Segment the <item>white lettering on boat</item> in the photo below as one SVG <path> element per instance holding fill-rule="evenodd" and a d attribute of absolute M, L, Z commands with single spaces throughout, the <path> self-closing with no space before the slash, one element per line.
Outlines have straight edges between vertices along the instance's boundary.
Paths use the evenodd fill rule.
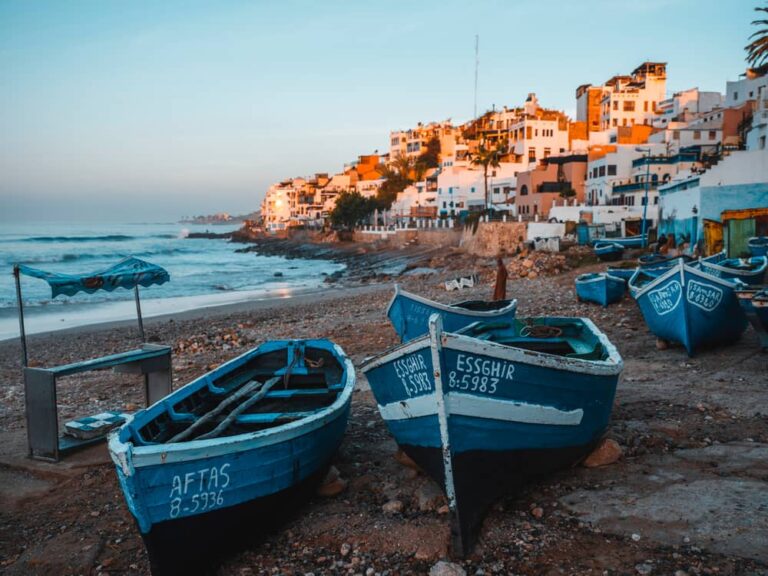
<path fill-rule="evenodd" d="M 687 286 L 686 299 L 692 304 L 708 312 L 714 310 L 721 303 L 723 296 L 723 290 L 718 287 L 691 280 Z"/>
<path fill-rule="evenodd" d="M 217 467 L 202 468 L 196 471 L 188 472 L 183 475 L 174 475 L 170 495 L 170 517 L 175 518 L 182 514 L 193 514 L 206 511 L 224 505 L 223 490 L 230 484 L 230 477 L 226 470 L 230 467 L 229 462 Z"/>
<path fill-rule="evenodd" d="M 671 312 L 676 308 L 680 301 L 682 293 L 682 288 L 679 281 L 675 280 L 663 287 L 650 291 L 648 295 L 649 300 L 656 313 L 661 316 Z"/>
<path fill-rule="evenodd" d="M 497 392 L 499 381 L 504 380 L 510 381 L 514 379 L 515 365 L 508 361 L 485 358 L 464 354 L 457 354 L 456 369 L 449 372 L 448 377 L 448 388 L 454 390 L 493 394 Z"/>
<path fill-rule="evenodd" d="M 397 360 L 393 364 L 394 371 L 403 385 L 408 397 L 411 397 L 418 394 L 432 391 L 432 381 L 430 377 L 429 370 L 422 356 L 418 354 L 413 354 Z"/>

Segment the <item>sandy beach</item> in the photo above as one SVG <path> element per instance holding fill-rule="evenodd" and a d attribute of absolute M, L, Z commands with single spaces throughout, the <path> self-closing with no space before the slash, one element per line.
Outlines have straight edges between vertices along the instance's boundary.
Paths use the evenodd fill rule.
<path fill-rule="evenodd" d="M 618 462 L 599 468 L 580 467 L 558 473 L 498 502 L 487 517 L 478 547 L 470 558 L 459 562 L 469 574 L 675 574 L 768 574 L 768 357 L 759 351 L 756 334 L 750 328 L 738 342 L 688 358 L 680 346 L 659 350 L 630 297 L 606 309 L 576 301 L 573 285 L 575 274 L 604 268 L 599 264 L 573 269 L 563 265 L 532 280 L 511 276 L 507 292 L 519 301 L 518 315 L 584 316 L 592 319 L 618 347 L 626 363 L 607 437 L 616 440 L 624 453 Z M 364 377 L 359 373 L 348 432 L 334 463 L 348 486 L 332 498 L 317 496 L 279 531 L 228 560 L 219 568 L 222 575 L 271 574 L 424 574 L 447 553 L 448 523 L 442 494 L 423 474 L 396 461 L 396 446 L 380 418 Z M 25 458 L 24 407 L 18 341 L 0 341 L 0 572 L 8 574 L 149 574 L 146 554 L 122 496 L 104 445 L 90 449 L 58 465 L 37 463 Z M 149 319 L 145 324 L 149 340 L 173 346 L 174 387 L 225 361 L 269 339 L 323 337 L 339 343 L 356 363 L 397 343 L 385 314 L 395 280 L 409 290 L 443 301 L 491 296 L 493 262 L 456 256 L 455 260 L 420 254 L 416 260 L 436 268 L 437 274 L 371 277 L 356 286 L 335 287 L 290 298 L 241 303 Z M 139 343 L 133 322 L 84 327 L 30 338 L 30 359 L 43 366 L 129 349 Z M 101 372 L 66 381 L 59 393 L 62 417 L 118 408 L 135 409 L 140 405 L 139 385 L 125 376 Z M 482 284 L 459 295 L 444 291 L 441 280 L 471 272 L 480 272 Z"/>

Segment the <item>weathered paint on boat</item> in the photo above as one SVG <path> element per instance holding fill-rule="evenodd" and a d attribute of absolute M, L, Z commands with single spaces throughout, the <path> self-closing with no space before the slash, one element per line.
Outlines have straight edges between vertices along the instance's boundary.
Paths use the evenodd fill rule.
<path fill-rule="evenodd" d="M 457 333 L 443 332 L 439 315 L 430 317 L 430 333 L 388 351 L 363 365 L 381 414 L 400 447 L 444 489 L 450 504 L 453 554 L 463 556 L 471 552 L 487 508 L 502 494 L 513 492 L 529 479 L 574 464 L 589 453 L 607 428 L 622 361 L 616 349 L 589 320 L 572 318 L 542 318 L 504 323 L 476 323 Z M 568 337 L 538 338 L 520 335 L 531 331 L 529 324 L 539 326 L 559 326 Z M 580 352 L 572 357 L 545 352 L 564 347 Z"/>
<path fill-rule="evenodd" d="M 395 293 L 388 307 L 387 314 L 401 341 L 405 342 L 422 335 L 428 333 L 428 320 L 431 314 L 437 313 L 442 316 L 445 329 L 449 331 L 455 331 L 477 321 L 495 321 L 508 322 L 514 319 L 517 308 L 517 300 L 506 300 L 493 302 L 479 301 L 466 301 L 453 304 L 443 304 L 408 292 L 395 285 Z"/>
<path fill-rule="evenodd" d="M 341 348 L 327 340 L 293 340 L 268 342 L 200 377 L 148 408 L 137 413 L 122 427 L 110 435 L 108 445 L 128 507 L 135 519 L 148 551 L 154 573 L 198 572 L 225 552 L 271 527 L 313 489 L 324 473 L 339 445 L 346 428 L 355 376 L 354 367 Z M 245 413 L 242 420 L 255 426 L 255 431 L 214 438 L 174 442 L 145 442 L 141 432 L 167 416 L 173 424 L 191 421 L 179 408 L 194 395 L 209 391 L 217 393 L 217 383 L 223 378 L 256 363 L 270 353 L 279 354 L 285 349 L 291 366 L 266 366 L 278 376 L 289 370 L 292 378 L 309 377 L 313 369 L 303 362 L 308 351 L 318 357 L 337 362 L 332 371 L 339 381 L 327 383 L 336 395 L 331 405 L 305 412 L 287 410 L 281 413 Z M 284 388 L 282 383 L 268 393 L 269 409 L 278 401 L 290 406 L 291 398 L 310 394 L 313 390 Z M 296 418 L 280 425 L 281 417 Z"/>
<path fill-rule="evenodd" d="M 690 357 L 703 346 L 732 342 L 740 337 L 746 327 L 746 319 L 737 302 L 732 283 L 713 276 L 679 260 L 677 264 L 658 276 L 638 269 L 629 282 L 630 293 L 637 302 L 650 331 L 659 338 L 680 343 L 685 347 Z"/>
<path fill-rule="evenodd" d="M 612 275 L 608 273 L 592 273 L 579 275 L 575 281 L 576 292 L 579 300 L 593 302 L 597 303 L 603 306 L 607 306 L 622 299 L 626 285 L 623 279 Z"/>
<path fill-rule="evenodd" d="M 701 259 L 700 263 L 702 270 L 714 276 L 728 280 L 738 280 L 749 285 L 759 285 L 763 284 L 768 266 L 768 257 L 764 256 L 759 256 L 748 258 L 733 258 L 729 259 L 725 257 L 725 252 L 721 252 L 710 257 Z"/>

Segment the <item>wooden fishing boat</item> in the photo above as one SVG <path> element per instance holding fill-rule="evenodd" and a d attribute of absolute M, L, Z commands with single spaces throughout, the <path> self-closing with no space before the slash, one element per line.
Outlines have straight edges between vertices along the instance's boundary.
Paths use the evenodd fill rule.
<path fill-rule="evenodd" d="M 477 321 L 511 321 L 515 316 L 517 308 L 517 300 L 484 301 L 480 300 L 471 300 L 448 304 L 439 303 L 403 290 L 396 283 L 395 292 L 387 310 L 387 314 L 402 343 L 411 340 L 428 332 L 428 320 L 431 314 L 438 313 L 443 317 L 443 322 L 446 330 L 455 331 Z"/>
<path fill-rule="evenodd" d="M 634 273 L 638 266 L 637 261 L 634 260 L 630 261 L 625 261 L 616 263 L 608 266 L 606 270 L 606 273 L 618 278 L 620 278 L 626 283 Z"/>
<path fill-rule="evenodd" d="M 768 257 L 764 256 L 759 256 L 748 258 L 726 258 L 724 251 L 710 257 L 700 259 L 700 265 L 702 270 L 714 276 L 728 280 L 739 280 L 749 285 L 759 285 L 764 282 L 766 271 L 768 268 Z"/>
<path fill-rule="evenodd" d="M 620 301 L 623 297 L 626 285 L 624 279 L 605 273 L 592 273 L 588 274 L 582 274 L 577 277 L 575 281 L 576 293 L 579 300 L 593 302 L 597 303 L 603 306 Z"/>
<path fill-rule="evenodd" d="M 753 237 L 748 240 L 748 248 L 752 256 L 768 256 L 768 236 L 756 236 L 758 237 Z"/>
<path fill-rule="evenodd" d="M 765 350 L 768 350 L 768 286 L 758 287 L 748 285 L 738 281 L 735 291 L 738 301 L 748 320 L 758 335 L 761 347 Z"/>
<path fill-rule="evenodd" d="M 153 574 L 199 573 L 211 568 L 221 554 L 238 548 L 246 540 L 271 528 L 309 494 L 322 478 L 345 433 L 355 378 L 354 367 L 341 348 L 327 340 L 270 341 L 199 377 L 133 417 L 109 437 L 109 449 L 129 509 L 135 519 L 148 551 Z"/>
<path fill-rule="evenodd" d="M 600 241 L 595 243 L 593 250 L 598 259 L 602 261 L 616 261 L 621 259 L 624 251 L 624 246 L 620 244 L 609 241 Z"/>
<path fill-rule="evenodd" d="M 637 302 L 650 331 L 660 339 L 681 343 L 691 357 L 702 346 L 733 342 L 744 332 L 747 322 L 735 296 L 733 283 L 707 273 L 693 265 L 679 262 L 659 275 L 638 268 L 629 283 L 630 293 Z"/>
<path fill-rule="evenodd" d="M 532 318 L 502 322 L 477 322 L 455 333 L 444 332 L 441 315 L 433 314 L 429 320 L 429 333 L 394 348 L 366 362 L 363 366 L 381 414 L 398 444 L 445 491 L 451 514 L 452 552 L 460 557 L 470 553 L 479 532 L 486 509 L 502 494 L 513 492 L 525 481 L 578 462 L 592 450 L 607 428 L 622 361 L 615 347 L 589 320 L 576 318 Z"/>

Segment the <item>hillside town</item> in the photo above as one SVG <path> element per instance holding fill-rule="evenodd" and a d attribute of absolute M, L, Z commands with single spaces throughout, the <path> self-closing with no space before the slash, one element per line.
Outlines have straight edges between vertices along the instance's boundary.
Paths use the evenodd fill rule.
<path fill-rule="evenodd" d="M 360 232 L 373 235 L 412 228 L 451 228 L 474 217 L 505 222 L 588 222 L 626 233 L 625 223 L 643 219 L 674 241 L 694 244 L 703 238 L 706 220 L 718 221 L 722 211 L 764 206 L 768 176 L 768 65 L 748 69 L 735 81 L 726 81 L 723 93 L 692 88 L 670 94 L 667 90 L 667 63 L 646 61 L 627 74 L 613 76 L 597 84 L 585 83 L 575 89 L 576 118 L 545 106 L 534 92 L 521 104 L 491 110 L 463 124 L 437 120 L 389 133 L 389 151 L 362 155 L 337 173 L 289 178 L 270 186 L 260 209 L 265 233 L 282 235 L 293 229 L 320 229 L 327 225 L 340 197 L 351 194 L 379 201 L 368 215 L 353 224 Z"/>

